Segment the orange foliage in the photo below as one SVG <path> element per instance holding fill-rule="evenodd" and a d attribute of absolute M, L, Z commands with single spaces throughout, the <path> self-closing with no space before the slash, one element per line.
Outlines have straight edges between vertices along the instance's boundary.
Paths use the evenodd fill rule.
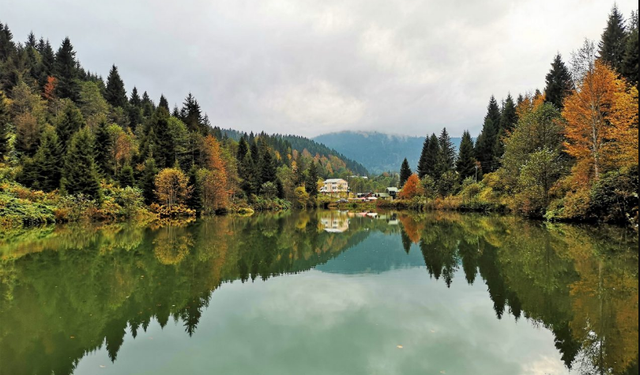
<path fill-rule="evenodd" d="M 417 174 L 412 174 L 407 180 L 404 185 L 399 195 L 400 199 L 411 199 L 419 194 L 419 185 L 420 181 Z"/>
<path fill-rule="evenodd" d="M 624 148 L 635 147 L 636 152 L 635 159 L 637 164 L 637 146 L 626 146 L 629 142 L 627 138 L 632 134 L 632 124 L 635 120 L 635 139 L 637 143 L 637 98 L 635 104 L 635 116 L 630 105 L 627 101 L 633 99 L 633 94 L 627 93 L 627 84 L 616 77 L 616 73 L 600 61 L 596 61 L 593 70 L 587 72 L 582 82 L 565 101 L 563 115 L 567 122 L 565 133 L 567 140 L 564 145 L 567 153 L 576 158 L 578 163 L 588 163 L 594 179 L 598 179 L 600 175 L 608 168 L 620 167 L 615 154 L 620 142 L 625 145 Z M 629 159 L 626 155 L 623 159 Z"/>
<path fill-rule="evenodd" d="M 190 195 L 190 189 L 188 186 L 188 179 L 180 169 L 170 168 L 165 168 L 159 172 L 155 179 L 156 194 L 160 203 L 166 206 L 178 205 L 184 203 Z"/>
<path fill-rule="evenodd" d="M 628 90 L 624 88 L 619 88 L 615 95 L 614 102 L 609 117 L 612 127 L 611 133 L 613 139 L 617 141 L 611 145 L 615 164 L 622 166 L 627 166 L 638 165 L 639 161 L 638 136 L 638 90 L 635 86 L 631 86 Z M 619 80 L 618 85 L 624 85 L 623 81 Z"/>
<path fill-rule="evenodd" d="M 55 97 L 55 89 L 57 84 L 57 80 L 55 77 L 49 76 L 48 75 L 47 80 L 47 81 L 44 87 L 43 93 L 43 97 L 47 100 L 53 100 Z"/>
<path fill-rule="evenodd" d="M 420 226 L 416 220 L 411 217 L 407 215 L 402 215 L 404 216 L 399 216 L 399 220 L 400 220 L 407 235 L 412 242 L 413 243 L 418 244 L 421 238 L 420 231 Z"/>
<path fill-rule="evenodd" d="M 226 209 L 228 202 L 229 192 L 227 188 L 227 184 L 228 176 L 221 153 L 219 142 L 213 136 L 209 135 L 204 139 L 204 151 L 206 156 L 207 166 L 210 173 L 207 173 L 203 180 L 203 202 L 206 210 L 215 211 Z"/>

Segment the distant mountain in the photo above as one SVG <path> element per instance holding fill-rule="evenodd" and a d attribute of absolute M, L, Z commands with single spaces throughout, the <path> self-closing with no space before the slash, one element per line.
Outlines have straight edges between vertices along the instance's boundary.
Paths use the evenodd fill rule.
<path fill-rule="evenodd" d="M 282 153 L 283 149 L 290 148 L 297 151 L 302 154 L 306 150 L 312 156 L 319 155 L 328 158 L 332 156 L 341 160 L 349 171 L 358 175 L 368 175 L 369 171 L 361 164 L 349 158 L 319 142 L 301 136 L 274 134 L 269 136 L 270 142 L 275 144 L 270 145 Z M 244 135 L 247 136 L 246 133 L 231 129 L 220 129 L 221 133 L 237 141 Z"/>
<path fill-rule="evenodd" d="M 395 135 L 376 132 L 360 132 L 344 131 L 346 132 L 332 133 L 318 136 L 313 139 L 360 163 L 366 167 L 370 172 L 378 174 L 387 171 L 399 171 L 402 161 L 406 156 L 412 170 L 416 170 L 417 165 L 425 138 L 423 137 Z M 462 138 L 452 137 L 451 140 L 457 150 Z"/>

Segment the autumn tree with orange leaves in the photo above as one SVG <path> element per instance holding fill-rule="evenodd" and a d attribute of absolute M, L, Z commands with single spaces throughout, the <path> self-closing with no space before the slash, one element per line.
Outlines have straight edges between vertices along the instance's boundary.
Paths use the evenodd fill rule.
<path fill-rule="evenodd" d="M 584 182 L 592 180 L 598 180 L 603 173 L 630 163 L 638 164 L 638 128 L 637 89 L 632 88 L 603 62 L 596 60 L 586 72 L 578 87 L 566 98 L 562 115 L 566 119 L 565 138 L 565 151 L 576 159 L 576 166 L 574 172 L 579 181 Z"/>
<path fill-rule="evenodd" d="M 411 199 L 419 195 L 420 195 L 420 189 L 419 187 L 420 181 L 417 174 L 412 174 L 408 178 L 403 187 L 401 192 L 399 194 L 399 198 L 404 199 Z"/>
<path fill-rule="evenodd" d="M 202 187 L 202 201 L 205 211 L 212 212 L 218 211 L 226 209 L 228 205 L 229 193 L 227 185 L 227 173 L 222 155 L 220 144 L 213 136 L 209 135 L 204 139 L 203 146 L 203 152 L 205 156 L 206 164 L 206 170 L 200 172 Z"/>

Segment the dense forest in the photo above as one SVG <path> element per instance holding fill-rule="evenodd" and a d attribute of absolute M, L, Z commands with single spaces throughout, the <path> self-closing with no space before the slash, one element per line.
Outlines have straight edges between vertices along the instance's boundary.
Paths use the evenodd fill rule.
<path fill-rule="evenodd" d="M 133 86 L 129 94 L 115 64 L 111 69 L 106 80 L 82 67 L 70 39 L 66 37 L 55 52 L 49 41 L 30 34 L 25 43 L 15 42 L 9 26 L 0 24 L 0 216 L 5 225 L 74 220 L 79 217 L 104 218 L 130 217 L 145 212 L 147 207 L 163 216 L 206 214 L 248 207 L 255 209 L 286 209 L 292 201 L 302 205 L 314 204 L 319 178 L 367 175 L 367 169 L 318 143 L 301 137 L 233 132 L 212 126 L 193 95 L 189 94 L 180 107 L 170 108 L 167 98 L 161 96 L 157 104 L 146 93 Z"/>
<path fill-rule="evenodd" d="M 600 220 L 638 225 L 638 12 L 633 12 L 627 22 L 614 5 L 598 45 L 588 40 L 573 54 L 570 64 L 566 65 L 559 53 L 553 59 L 544 90 L 519 95 L 514 99 L 510 94 L 500 103 L 491 96 L 482 129 L 474 144 L 469 132 L 464 132 L 457 156 L 445 128 L 439 136 L 433 134 L 425 139 L 416 173 L 410 169 L 406 159 L 401 167 L 400 180 L 402 202 L 395 204 L 449 209 L 486 210 L 511 210 L 528 216 L 559 220 Z"/>

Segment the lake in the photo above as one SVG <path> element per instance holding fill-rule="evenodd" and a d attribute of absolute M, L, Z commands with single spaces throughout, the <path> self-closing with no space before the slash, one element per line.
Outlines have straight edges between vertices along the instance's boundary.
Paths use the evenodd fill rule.
<path fill-rule="evenodd" d="M 100 226 L 74 225 L 29 229 L 0 235 L 0 374 L 327 374 L 638 374 L 638 233 L 619 228 L 548 224 L 511 217 L 432 213 L 428 214 L 384 213 L 373 215 L 333 211 L 304 212 L 216 217 L 178 225 L 109 224 Z"/>

